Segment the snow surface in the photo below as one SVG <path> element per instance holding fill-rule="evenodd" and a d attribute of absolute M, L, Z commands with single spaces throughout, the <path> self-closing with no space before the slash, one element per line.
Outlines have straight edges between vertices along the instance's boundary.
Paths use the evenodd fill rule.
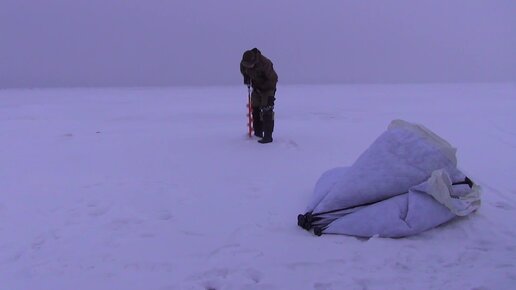
<path fill-rule="evenodd" d="M 263 146 L 245 136 L 247 89 L 243 87 L 10 90 L 0 91 L 0 289 L 18 290 L 77 289 L 154 289 L 159 290 L 182 289 L 514 289 L 516 282 L 516 113 L 516 84 L 463 84 L 449 85 L 282 86 L 277 93 L 275 142 Z M 391 120 L 399 118 L 425 125 L 458 148 L 459 167 L 484 189 L 482 206 L 478 212 L 416 236 L 402 239 L 373 238 L 368 240 L 336 235 L 314 236 L 296 225 L 296 215 L 304 212 L 317 179 L 326 169 L 349 165 L 384 131 Z"/>

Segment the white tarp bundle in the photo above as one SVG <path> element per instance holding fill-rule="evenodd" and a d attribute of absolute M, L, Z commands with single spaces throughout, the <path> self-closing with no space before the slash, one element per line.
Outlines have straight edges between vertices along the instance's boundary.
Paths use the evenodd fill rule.
<path fill-rule="evenodd" d="M 387 129 L 357 160 L 351 167 L 340 167 L 325 172 L 316 184 L 313 199 L 310 203 L 305 214 L 298 216 L 298 225 L 308 230 L 313 229 L 315 234 L 342 234 L 366 237 L 378 235 L 384 237 L 401 237 L 416 234 L 437 226 L 458 216 L 465 216 L 477 209 L 480 205 L 480 187 L 472 183 L 470 179 L 457 169 L 456 150 L 447 142 L 421 125 L 416 125 L 400 120 L 394 120 Z"/>

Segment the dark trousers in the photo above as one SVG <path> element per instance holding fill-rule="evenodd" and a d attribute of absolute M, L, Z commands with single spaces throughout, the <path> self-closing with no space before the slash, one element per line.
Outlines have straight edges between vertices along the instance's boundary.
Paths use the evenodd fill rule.
<path fill-rule="evenodd" d="M 261 118 L 261 111 L 260 107 L 254 107 L 252 108 L 253 128 L 256 136 L 263 136 L 263 122 Z"/>
<path fill-rule="evenodd" d="M 253 125 L 254 130 L 256 136 L 259 136 L 268 138 L 272 138 L 272 133 L 274 129 L 274 105 L 275 97 L 271 95 L 268 99 L 268 106 L 260 107 L 252 107 Z"/>

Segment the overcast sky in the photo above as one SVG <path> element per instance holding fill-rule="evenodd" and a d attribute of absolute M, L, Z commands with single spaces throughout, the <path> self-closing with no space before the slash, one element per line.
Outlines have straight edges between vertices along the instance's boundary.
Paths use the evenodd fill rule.
<path fill-rule="evenodd" d="M 257 0 L 253 1 L 235 0 L 72 0 L 0 0 L 0 87 L 106 86 L 199 85 L 219 85 L 238 84 L 242 82 L 238 65 L 244 50 L 257 47 L 274 62 L 281 84 L 300 83 L 452 82 L 516 81 L 516 0 L 414 1 L 369 1 L 363 0 L 351 1 L 337 0 L 313 1 Z"/>

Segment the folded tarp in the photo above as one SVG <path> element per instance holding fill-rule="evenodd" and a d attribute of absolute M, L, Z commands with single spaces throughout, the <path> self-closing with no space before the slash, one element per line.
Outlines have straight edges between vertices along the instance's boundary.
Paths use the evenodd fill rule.
<path fill-rule="evenodd" d="M 400 120 L 394 120 L 388 128 L 357 160 L 352 166 L 335 168 L 324 173 L 316 184 L 312 201 L 309 204 L 306 213 L 298 216 L 298 225 L 317 234 L 341 234 L 365 237 L 378 235 L 384 237 L 402 237 L 419 233 L 437 226 L 459 216 L 465 216 L 477 209 L 480 205 L 480 187 L 474 183 L 457 168 L 456 151 L 450 144 L 423 126 L 413 124 Z"/>

